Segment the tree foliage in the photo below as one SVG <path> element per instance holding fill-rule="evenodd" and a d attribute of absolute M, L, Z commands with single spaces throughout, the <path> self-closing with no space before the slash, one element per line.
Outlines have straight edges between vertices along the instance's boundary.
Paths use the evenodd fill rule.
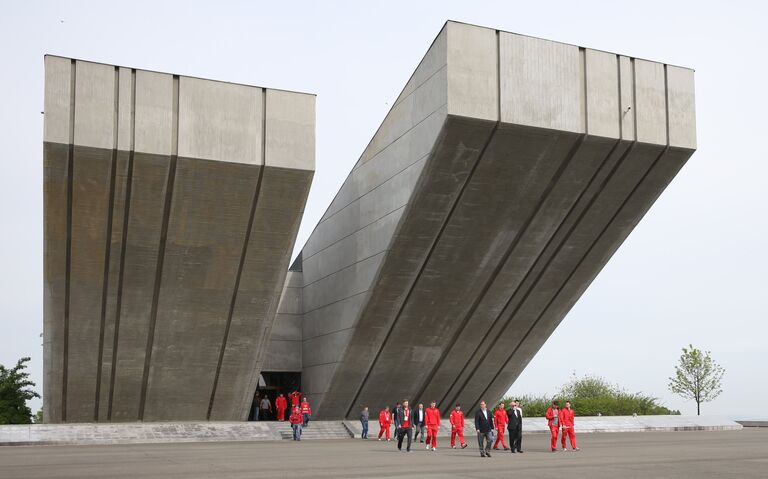
<path fill-rule="evenodd" d="M 32 421 L 32 413 L 26 402 L 34 398 L 40 398 L 39 394 L 32 389 L 35 385 L 29 378 L 29 373 L 25 372 L 26 364 L 31 358 L 25 357 L 19 360 L 14 368 L 8 369 L 0 364 L 0 424 L 30 424 Z"/>
<path fill-rule="evenodd" d="M 669 390 L 688 400 L 695 400 L 697 407 L 697 415 L 700 415 L 702 403 L 712 401 L 722 393 L 722 380 L 725 370 L 712 359 L 709 351 L 703 352 L 692 345 L 683 348 L 679 361 L 675 368 L 675 376 L 669 378 Z"/>
<path fill-rule="evenodd" d="M 508 397 L 504 399 L 505 404 L 514 399 L 519 399 L 527 417 L 543 417 L 553 400 L 559 400 L 562 405 L 566 401 L 571 401 L 572 405 L 580 416 L 615 416 L 636 414 L 641 415 L 680 415 L 679 411 L 671 410 L 660 404 L 658 398 L 640 393 L 628 393 L 618 386 L 610 384 L 602 377 L 591 375 L 580 377 L 574 375 L 571 380 L 560 388 L 559 393 L 553 396 L 543 395 L 527 395 L 516 397 Z"/>

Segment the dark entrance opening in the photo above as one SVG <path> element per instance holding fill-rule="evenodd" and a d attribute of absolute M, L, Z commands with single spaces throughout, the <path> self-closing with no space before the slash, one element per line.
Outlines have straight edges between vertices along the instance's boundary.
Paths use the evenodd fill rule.
<path fill-rule="evenodd" d="M 294 391 L 301 391 L 301 372 L 262 372 L 260 375 L 257 388 L 254 395 L 248 421 L 263 420 L 276 420 L 277 416 L 275 405 L 275 399 L 282 393 L 287 399 L 289 394 Z M 268 399 L 271 410 L 259 409 L 264 397 Z M 286 410 L 286 420 L 289 413 Z"/>

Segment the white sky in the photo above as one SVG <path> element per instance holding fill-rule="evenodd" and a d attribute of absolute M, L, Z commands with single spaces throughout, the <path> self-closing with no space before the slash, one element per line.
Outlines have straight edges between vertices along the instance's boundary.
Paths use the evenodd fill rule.
<path fill-rule="evenodd" d="M 129 2 L 82 1 L 6 2 L 0 9 L 0 50 L 3 60 L 0 81 L 0 136 L 5 147 L 0 178 L 0 268 L 0 363 L 10 367 L 20 356 L 32 356 L 31 375 L 42 391 L 42 169 L 43 54 L 50 53 L 121 65 L 317 93 L 317 170 L 296 247 L 297 253 L 446 19 L 451 19 L 696 68 L 698 150 L 513 386 L 512 393 L 552 393 L 573 374 L 595 373 L 628 389 L 659 396 L 667 406 L 695 414 L 695 404 L 680 401 L 665 388 L 681 347 L 690 343 L 709 351 L 727 369 L 722 397 L 703 408 L 704 412 L 738 416 L 765 415 L 768 289 L 768 156 L 766 147 L 768 2 L 649 1 L 533 1 L 239 2 L 170 2 L 133 0 Z"/>

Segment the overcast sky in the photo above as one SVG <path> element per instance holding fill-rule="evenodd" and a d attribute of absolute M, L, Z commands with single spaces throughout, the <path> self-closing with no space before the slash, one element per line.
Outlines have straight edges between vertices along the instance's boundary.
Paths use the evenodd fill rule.
<path fill-rule="evenodd" d="M 695 405 L 669 394 L 666 386 L 681 348 L 689 343 L 709 351 L 726 369 L 723 395 L 703 408 L 704 413 L 738 416 L 766 415 L 768 332 L 768 131 L 766 94 L 768 35 L 766 2 L 644 1 L 625 2 L 565 1 L 376 1 L 167 2 L 134 0 L 130 2 L 6 1 L 0 11 L 0 49 L 3 63 L 0 81 L 0 133 L 4 147 L 0 180 L 0 267 L 0 363 L 10 367 L 21 356 L 31 356 L 31 376 L 42 392 L 42 158 L 43 54 L 49 53 L 127 66 L 317 94 L 317 169 L 295 250 L 299 250 L 445 21 L 449 19 L 695 68 L 698 150 L 512 387 L 512 393 L 552 393 L 573 374 L 597 374 L 628 389 L 657 396 L 668 406 L 695 415 Z"/>

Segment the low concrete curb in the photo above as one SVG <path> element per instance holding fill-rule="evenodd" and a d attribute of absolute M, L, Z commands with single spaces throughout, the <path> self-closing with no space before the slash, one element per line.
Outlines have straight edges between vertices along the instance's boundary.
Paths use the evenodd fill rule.
<path fill-rule="evenodd" d="M 290 426 L 285 422 L 159 422 L 155 423 L 86 424 L 43 424 L 0 426 L 0 445 L 79 445 L 186 442 L 277 441 L 290 438 Z M 722 417 L 704 416 L 623 416 L 619 417 L 585 417 L 576 419 L 577 433 L 610 432 L 734 430 L 742 429 L 742 424 Z M 312 421 L 302 440 L 360 438 L 362 427 L 359 421 Z M 524 434 L 549 434 L 544 418 L 524 418 Z M 449 437 L 451 429 L 448 421 L 444 420 L 437 437 Z M 378 421 L 371 421 L 369 425 L 369 438 L 376 438 L 379 432 Z M 465 436 L 474 437 L 474 428 L 472 419 L 467 419 L 465 426 Z"/>

